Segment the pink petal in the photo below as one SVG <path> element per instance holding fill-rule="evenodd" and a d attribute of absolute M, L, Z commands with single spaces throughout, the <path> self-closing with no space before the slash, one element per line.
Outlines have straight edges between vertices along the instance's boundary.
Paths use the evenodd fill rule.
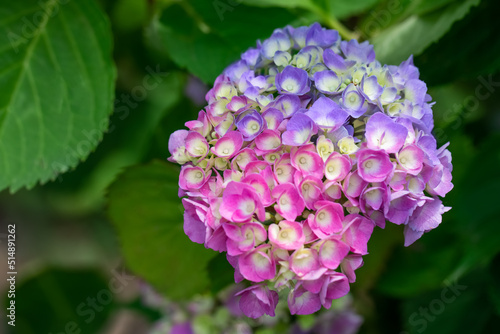
<path fill-rule="evenodd" d="M 340 204 L 327 201 L 322 201 L 317 203 L 318 210 L 316 212 L 314 218 L 311 223 L 311 227 L 316 235 L 326 237 L 330 236 L 334 233 L 340 232 L 343 228 L 342 221 L 344 217 L 343 208 Z"/>
<path fill-rule="evenodd" d="M 328 180 L 335 181 L 341 181 L 346 177 L 349 172 L 351 168 L 351 164 L 349 158 L 337 152 L 333 152 L 327 159 L 325 162 L 325 175 Z"/>
<path fill-rule="evenodd" d="M 300 196 L 296 188 L 291 184 L 283 184 L 277 186 L 273 189 L 272 194 L 276 201 L 275 209 L 279 214 L 288 220 L 293 221 L 304 211 L 305 205 L 304 201 Z"/>
<path fill-rule="evenodd" d="M 328 239 L 320 242 L 319 253 L 319 257 L 321 264 L 325 267 L 329 269 L 336 269 L 340 264 L 347 254 L 349 253 L 350 247 L 342 241 L 334 239 Z"/>
<path fill-rule="evenodd" d="M 355 270 L 359 268 L 363 265 L 363 260 L 361 255 L 357 254 L 350 254 L 345 257 L 341 264 L 341 267 L 343 272 L 347 277 L 349 282 L 351 283 L 355 282 L 356 279 Z"/>
<path fill-rule="evenodd" d="M 268 130 L 265 130 L 255 138 L 255 141 L 256 147 L 260 150 L 264 152 L 269 152 L 277 150 L 281 145 L 281 140 L 279 132 L 274 130 L 266 129 Z"/>
<path fill-rule="evenodd" d="M 320 265 L 317 250 L 305 248 L 297 250 L 291 255 L 290 260 L 290 268 L 297 276 L 302 277 L 309 273 L 319 269 Z"/>
<path fill-rule="evenodd" d="M 236 131 L 229 131 L 221 138 L 216 142 L 215 146 L 211 149 L 213 153 L 219 157 L 231 158 L 239 152 L 243 143 L 243 138 L 240 132 Z"/>
<path fill-rule="evenodd" d="M 325 308 L 330 308 L 332 300 L 340 298 L 346 295 L 350 290 L 349 283 L 347 277 L 343 274 L 335 272 L 326 280 L 324 285 L 320 294 L 320 298 L 322 303 Z"/>
<path fill-rule="evenodd" d="M 321 304 L 319 296 L 308 291 L 300 285 L 297 285 L 290 293 L 288 297 L 288 304 L 291 314 L 295 314 L 302 315 L 311 314 L 320 310 L 321 308 Z"/>
<path fill-rule="evenodd" d="M 205 157 L 208 153 L 208 147 L 209 149 L 208 143 L 205 137 L 198 132 L 190 131 L 187 137 L 185 142 L 186 146 L 186 151 L 193 157 Z"/>
<path fill-rule="evenodd" d="M 274 278 L 276 271 L 276 265 L 273 258 L 268 255 L 267 252 L 271 247 L 268 245 L 262 245 L 247 253 L 240 256 L 238 260 L 239 268 L 241 273 L 245 279 L 255 282 L 260 282 Z"/>
<path fill-rule="evenodd" d="M 296 222 L 292 221 L 283 220 L 277 224 L 271 224 L 269 227 L 269 238 L 270 242 L 279 247 L 283 249 L 290 250 L 295 250 L 303 246 L 305 241 L 305 237 L 302 229 L 302 225 Z"/>
<path fill-rule="evenodd" d="M 375 224 L 370 220 L 362 216 L 355 214 L 350 214 L 345 217 L 344 222 L 344 230 L 342 240 L 351 247 L 351 251 L 359 254 L 363 255 L 367 254 L 367 243 L 370 238 L 374 228 Z"/>
<path fill-rule="evenodd" d="M 314 151 L 309 151 L 305 148 L 301 148 L 291 154 L 291 162 L 293 166 L 305 174 L 310 175 L 316 177 L 320 179 L 323 178 L 323 171 L 324 163 L 322 159 L 319 154 Z"/>
<path fill-rule="evenodd" d="M 410 174 L 417 175 L 422 169 L 425 156 L 424 152 L 415 144 L 405 146 L 397 155 L 397 158 L 400 166 Z"/>
<path fill-rule="evenodd" d="M 389 158 L 388 154 L 382 151 L 378 151 L 366 149 L 363 149 L 356 152 L 356 156 L 358 159 L 358 173 L 364 181 L 371 182 L 381 182 L 385 180 L 393 170 L 393 165 Z"/>

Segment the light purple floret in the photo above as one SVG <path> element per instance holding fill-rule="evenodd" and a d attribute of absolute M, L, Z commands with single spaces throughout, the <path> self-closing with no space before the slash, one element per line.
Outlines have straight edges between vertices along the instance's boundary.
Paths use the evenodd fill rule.
<path fill-rule="evenodd" d="M 293 67 L 294 66 L 287 66 L 284 70 L 276 75 L 276 87 L 279 93 L 283 94 L 287 94 L 302 95 L 307 93 L 310 89 L 309 85 L 310 83 L 307 72 L 305 70 Z"/>

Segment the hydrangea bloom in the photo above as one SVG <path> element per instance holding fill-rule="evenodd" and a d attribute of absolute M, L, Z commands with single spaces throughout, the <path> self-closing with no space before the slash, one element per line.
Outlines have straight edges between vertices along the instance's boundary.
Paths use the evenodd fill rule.
<path fill-rule="evenodd" d="M 185 123 L 189 130 L 179 130 L 171 135 L 169 145 L 172 161 L 182 165 L 179 186 L 185 209 L 184 230 L 191 240 L 226 254 L 235 271 L 235 281 L 249 280 L 253 285 L 240 293 L 244 312 L 249 316 L 273 315 L 277 300 L 276 290 L 290 288 L 288 304 L 292 314 L 309 314 L 330 307 L 332 300 L 346 295 L 355 279 L 354 271 L 363 264 L 362 256 L 368 254 L 367 243 L 376 225 L 384 229 L 386 221 L 403 226 L 406 247 L 441 223 L 441 215 L 448 210 L 439 199 L 451 190 L 451 156 L 445 145 L 439 149 L 431 132 L 433 126 L 432 103 L 411 57 L 398 66 L 381 65 L 375 58 L 373 47 L 367 42 L 341 41 L 337 32 L 314 24 L 309 27 L 277 29 L 269 39 L 242 54 L 241 59 L 228 67 L 216 80 L 213 87 L 206 95 L 208 106 L 198 114 L 198 120 Z"/>

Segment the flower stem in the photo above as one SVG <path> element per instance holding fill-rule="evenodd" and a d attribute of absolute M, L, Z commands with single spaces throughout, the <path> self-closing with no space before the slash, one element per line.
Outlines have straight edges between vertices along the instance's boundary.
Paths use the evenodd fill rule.
<path fill-rule="evenodd" d="M 360 37 L 359 34 L 350 30 L 346 27 L 333 15 L 329 14 L 330 10 L 327 10 L 318 6 L 315 6 L 311 8 L 321 19 L 327 26 L 338 31 L 342 38 L 347 40 L 356 39 L 356 40 Z"/>
<path fill-rule="evenodd" d="M 331 28 L 337 30 L 342 37 L 347 40 L 356 39 L 356 40 L 360 37 L 357 33 L 350 30 L 342 24 L 339 20 L 334 17 L 330 15 L 322 14 L 322 18 L 325 22 L 325 24 L 329 26 Z"/>

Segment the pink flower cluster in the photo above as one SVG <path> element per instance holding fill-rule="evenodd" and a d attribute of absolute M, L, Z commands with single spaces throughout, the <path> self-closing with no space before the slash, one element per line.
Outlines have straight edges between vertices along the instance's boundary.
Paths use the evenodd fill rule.
<path fill-rule="evenodd" d="M 170 136 L 170 160 L 182 165 L 179 181 L 179 194 L 185 207 L 184 230 L 191 240 L 220 252 L 227 252 L 227 258 L 235 270 L 235 281 L 249 280 L 253 285 L 240 292 L 242 310 L 249 316 L 273 315 L 278 299 L 277 290 L 289 288 L 288 304 L 292 314 L 309 314 L 330 307 L 332 300 L 347 294 L 356 277 L 354 271 L 363 264 L 362 256 L 367 254 L 367 243 L 375 226 L 384 228 L 386 220 L 404 227 L 406 246 L 440 224 L 442 215 L 447 209 L 438 198 L 451 190 L 451 156 L 446 147 L 438 148 L 431 132 L 433 124 L 430 98 L 411 59 L 398 66 L 383 66 L 377 62 L 371 44 L 341 41 L 336 31 L 324 29 L 315 24 L 309 27 L 277 29 L 270 38 L 244 53 L 241 60 L 227 68 L 207 94 L 208 107 L 199 112 L 198 119 L 186 123 L 188 130 L 178 130 Z"/>

